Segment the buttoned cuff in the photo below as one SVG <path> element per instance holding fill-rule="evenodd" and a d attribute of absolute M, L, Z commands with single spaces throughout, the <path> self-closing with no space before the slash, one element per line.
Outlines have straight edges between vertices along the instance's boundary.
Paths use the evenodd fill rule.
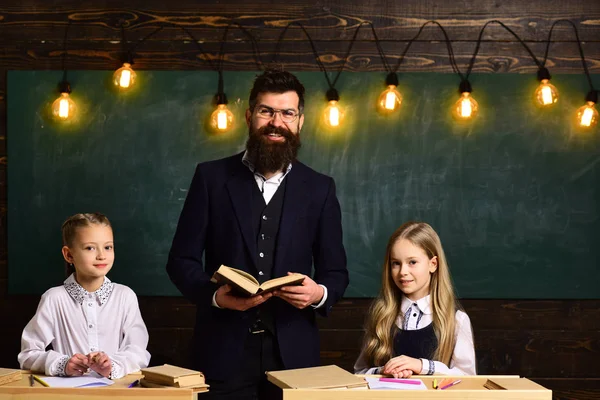
<path fill-rule="evenodd" d="M 426 359 L 421 359 L 422 365 L 422 369 L 420 374 L 433 375 L 435 372 L 435 365 L 434 361 Z"/>
<path fill-rule="evenodd" d="M 323 296 L 321 301 L 319 303 L 315 305 L 310 305 L 315 309 L 322 307 L 325 303 L 327 299 L 328 294 L 328 290 L 327 289 L 324 285 L 320 284 L 319 284 L 324 290 Z"/>

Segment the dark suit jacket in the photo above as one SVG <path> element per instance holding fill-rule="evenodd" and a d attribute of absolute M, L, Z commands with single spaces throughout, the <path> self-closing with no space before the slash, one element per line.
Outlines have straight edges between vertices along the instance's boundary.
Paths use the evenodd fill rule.
<path fill-rule="evenodd" d="M 252 173 L 242 162 L 242 153 L 225 159 L 198 164 L 179 221 L 169 256 L 167 270 L 171 279 L 184 296 L 196 304 L 197 310 L 194 338 L 194 366 L 204 372 L 209 379 L 225 379 L 241 361 L 244 343 L 249 327 L 254 321 L 254 310 L 242 312 L 212 307 L 212 297 L 218 286 L 210 282 L 211 275 L 222 264 L 247 271 L 256 276 L 256 237 L 253 226 L 251 204 L 253 187 L 256 183 Z M 319 365 L 319 338 L 315 318 L 315 311 L 325 316 L 342 296 L 349 282 L 342 236 L 341 213 L 333 179 L 317 172 L 296 161 L 286 177 L 286 189 L 275 254 L 272 277 L 284 276 L 288 271 L 306 274 L 328 289 L 327 303 L 316 310 L 312 307 L 300 310 L 277 298 L 271 298 L 280 352 L 285 368 L 294 368 Z"/>

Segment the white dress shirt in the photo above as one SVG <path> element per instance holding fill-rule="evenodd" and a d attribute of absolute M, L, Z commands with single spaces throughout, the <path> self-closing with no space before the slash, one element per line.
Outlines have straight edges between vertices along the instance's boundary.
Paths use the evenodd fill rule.
<path fill-rule="evenodd" d="M 111 282 L 106 276 L 102 286 L 93 293 L 89 293 L 75 281 L 73 274 L 65 280 L 63 286 L 51 288 L 42 295 L 36 313 L 24 329 L 21 341 L 21 351 L 18 356 L 20 369 L 30 369 L 50 376 L 63 375 L 68 360 L 76 353 L 87 355 L 91 352 L 100 351 L 106 353 L 113 363 L 110 378 L 117 379 L 147 366 L 151 357 L 146 349 L 149 337 L 140 312 L 136 295 L 129 287 Z M 52 350 L 45 349 L 52 344 Z"/>
<path fill-rule="evenodd" d="M 472 331 L 470 320 L 467 314 L 457 309 L 456 314 L 456 327 L 455 331 L 456 343 L 452 357 L 449 366 L 439 361 L 422 359 L 422 369 L 421 374 L 427 374 L 431 373 L 449 375 L 476 375 L 476 362 Z M 428 326 L 433 322 L 430 295 L 414 302 L 403 295 L 401 306 L 401 312 L 396 321 L 398 329 L 411 330 L 421 329 Z M 374 367 L 367 365 L 362 350 L 360 355 L 354 366 L 355 373 L 360 374 L 382 374 L 383 366 Z"/>
<path fill-rule="evenodd" d="M 243 164 L 248 167 L 253 174 L 258 187 L 262 194 L 265 202 L 267 205 L 275 194 L 286 176 L 292 168 L 292 164 L 289 164 L 285 172 L 279 172 L 268 179 L 256 171 L 254 165 L 250 160 L 247 152 L 245 152 L 242 159 Z M 318 308 L 325 304 L 328 294 L 327 288 L 323 285 L 319 284 L 323 288 L 324 292 L 321 301 L 317 304 L 311 306 L 314 308 Z M 216 292 L 214 292 L 212 300 L 212 305 L 218 308 L 220 308 L 216 302 Z"/>

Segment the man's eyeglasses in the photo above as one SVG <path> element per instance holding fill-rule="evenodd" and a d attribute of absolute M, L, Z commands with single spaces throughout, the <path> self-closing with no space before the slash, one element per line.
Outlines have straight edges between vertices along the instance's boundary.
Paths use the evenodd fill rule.
<path fill-rule="evenodd" d="M 266 106 L 260 105 L 262 106 L 257 106 L 255 110 L 258 118 L 270 120 L 274 118 L 277 113 L 279 113 L 283 122 L 286 123 L 291 123 L 295 121 L 300 114 L 296 110 L 292 109 L 276 109 Z"/>

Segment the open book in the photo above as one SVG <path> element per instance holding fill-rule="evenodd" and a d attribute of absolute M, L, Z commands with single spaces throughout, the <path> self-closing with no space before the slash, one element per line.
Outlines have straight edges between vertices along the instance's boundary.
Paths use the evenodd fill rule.
<path fill-rule="evenodd" d="M 285 286 L 300 285 L 306 276 L 296 273 L 285 276 L 272 279 L 261 284 L 250 274 L 241 270 L 221 265 L 219 269 L 212 276 L 211 281 L 218 284 L 228 284 L 239 293 L 244 295 L 251 296 L 256 294 L 265 293 L 279 288 Z"/>

